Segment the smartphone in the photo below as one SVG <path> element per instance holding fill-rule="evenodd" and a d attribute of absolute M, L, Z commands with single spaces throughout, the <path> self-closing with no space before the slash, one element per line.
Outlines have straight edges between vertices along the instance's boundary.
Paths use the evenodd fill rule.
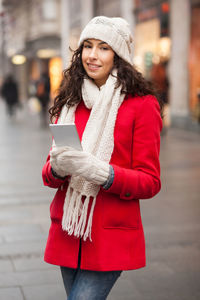
<path fill-rule="evenodd" d="M 77 150 L 83 151 L 81 143 L 77 130 L 76 126 L 73 122 L 73 124 L 49 124 L 50 129 L 54 139 L 56 146 L 60 147 L 61 146 L 69 146 Z"/>

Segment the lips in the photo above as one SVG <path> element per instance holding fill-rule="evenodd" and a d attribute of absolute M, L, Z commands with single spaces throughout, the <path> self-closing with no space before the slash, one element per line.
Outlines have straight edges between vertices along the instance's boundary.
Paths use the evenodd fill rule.
<path fill-rule="evenodd" d="M 87 63 L 88 68 L 91 70 L 98 70 L 101 66 L 95 64 Z"/>

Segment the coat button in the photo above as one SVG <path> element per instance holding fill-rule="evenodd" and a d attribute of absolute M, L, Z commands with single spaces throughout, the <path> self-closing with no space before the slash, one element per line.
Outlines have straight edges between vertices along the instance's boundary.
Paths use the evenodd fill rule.
<path fill-rule="evenodd" d="M 130 191 L 129 193 L 128 191 L 125 195 L 125 197 L 130 197 L 131 195 Z"/>

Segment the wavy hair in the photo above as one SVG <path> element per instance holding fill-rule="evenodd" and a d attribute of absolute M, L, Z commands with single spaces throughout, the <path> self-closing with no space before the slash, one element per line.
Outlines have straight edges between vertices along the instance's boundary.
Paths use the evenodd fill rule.
<path fill-rule="evenodd" d="M 63 71 L 63 78 L 59 89 L 58 94 L 55 98 L 53 106 L 49 110 L 51 122 L 53 122 L 53 119 L 59 116 L 62 108 L 65 104 L 69 107 L 74 105 L 78 103 L 82 100 L 81 88 L 84 78 L 88 77 L 82 64 L 81 54 L 82 56 L 83 43 L 78 49 L 74 51 L 70 67 Z M 116 54 L 115 53 L 114 59 L 114 63 L 113 68 L 117 68 L 117 83 L 116 88 L 121 85 L 122 87 L 121 93 L 130 94 L 133 96 L 138 96 L 153 95 L 157 98 L 161 109 L 161 116 L 162 112 L 163 103 L 158 95 L 157 91 L 153 86 L 151 82 L 145 79 L 140 72 L 136 70 L 136 68 L 125 61 Z"/>

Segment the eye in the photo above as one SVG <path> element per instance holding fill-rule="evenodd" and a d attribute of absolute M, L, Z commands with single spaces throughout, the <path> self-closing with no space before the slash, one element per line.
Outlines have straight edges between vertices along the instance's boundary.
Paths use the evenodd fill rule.
<path fill-rule="evenodd" d="M 91 45 L 87 44 L 84 44 L 83 47 L 86 48 L 91 48 Z"/>
<path fill-rule="evenodd" d="M 104 46 L 99 49 L 104 50 L 106 50 L 104 51 L 109 50 L 109 48 L 105 46 Z"/>

